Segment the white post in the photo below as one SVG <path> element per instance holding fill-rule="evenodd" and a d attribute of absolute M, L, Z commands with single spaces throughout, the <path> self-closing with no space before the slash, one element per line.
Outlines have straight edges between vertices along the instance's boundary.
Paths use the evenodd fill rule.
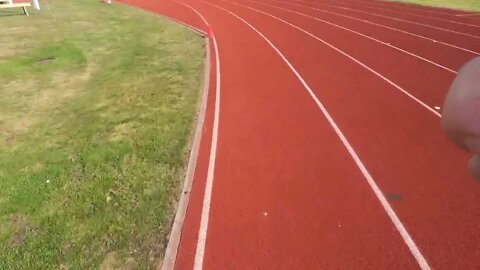
<path fill-rule="evenodd" d="M 32 0 L 32 3 L 34 7 L 36 10 L 40 10 L 40 8 L 39 1 L 37 0 Z"/>
<path fill-rule="evenodd" d="M 13 0 L 7 0 L 9 4 L 13 4 Z"/>

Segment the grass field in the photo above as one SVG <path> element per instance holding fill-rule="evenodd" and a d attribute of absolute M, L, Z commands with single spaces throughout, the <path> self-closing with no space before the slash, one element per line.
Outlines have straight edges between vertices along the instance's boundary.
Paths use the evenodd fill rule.
<path fill-rule="evenodd" d="M 480 1 L 478 0 L 384 0 L 387 1 L 399 2 L 408 3 L 422 5 L 426 6 L 441 7 L 445 8 L 456 9 L 466 11 L 471 11 L 480 12 Z"/>
<path fill-rule="evenodd" d="M 21 11 L 0 10 L 0 23 L 2 27 L 0 38 L 0 269 L 152 269 L 160 262 L 174 209 L 173 205 L 182 180 L 203 77 L 204 41 L 189 31 L 157 17 L 124 6 L 103 4 L 95 0 L 43 1 L 43 10 L 28 17 L 20 15 Z"/>

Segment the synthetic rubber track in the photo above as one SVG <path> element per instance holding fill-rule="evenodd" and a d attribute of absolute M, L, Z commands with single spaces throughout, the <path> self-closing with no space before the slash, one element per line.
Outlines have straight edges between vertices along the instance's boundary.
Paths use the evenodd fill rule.
<path fill-rule="evenodd" d="M 461 65 L 478 55 L 480 46 L 480 21 L 462 12 L 367 0 L 177 0 L 122 0 L 122 2 L 175 19 L 206 32 L 212 32 L 210 85 L 204 126 L 191 195 L 176 259 L 175 269 L 480 269 L 480 186 L 466 172 L 467 155 L 450 144 L 441 132 L 439 114 L 448 87 Z"/>

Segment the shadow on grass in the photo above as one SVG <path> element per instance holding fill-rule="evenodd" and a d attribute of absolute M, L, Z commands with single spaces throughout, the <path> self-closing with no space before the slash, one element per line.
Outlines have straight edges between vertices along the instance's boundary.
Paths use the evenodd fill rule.
<path fill-rule="evenodd" d="M 11 10 L 13 11 L 0 11 L 0 17 L 4 17 L 17 16 L 23 16 L 28 17 L 24 14 L 23 10 L 19 9 L 21 10 L 17 12 L 15 9 L 15 11 Z"/>

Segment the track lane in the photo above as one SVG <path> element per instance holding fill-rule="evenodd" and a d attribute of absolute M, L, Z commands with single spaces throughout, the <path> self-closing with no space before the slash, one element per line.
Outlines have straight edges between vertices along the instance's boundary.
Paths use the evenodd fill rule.
<path fill-rule="evenodd" d="M 384 86 L 374 86 L 376 79 L 367 79 L 368 75 L 359 75 L 350 67 L 338 68 L 342 60 L 332 58 L 330 54 L 321 56 L 309 54 L 313 51 L 319 54 L 320 49 L 315 44 L 296 36 L 285 28 L 267 23 L 256 15 L 240 10 L 236 7 L 225 4 L 230 10 L 234 10 L 262 29 L 286 54 L 323 99 L 337 119 L 339 124 L 358 150 L 361 158 L 367 161 L 367 166 L 379 181 L 383 190 L 388 194 L 400 194 L 407 199 L 394 203 L 394 207 L 401 213 L 400 219 L 405 221 L 415 240 L 420 246 L 435 269 L 478 269 L 480 254 L 478 250 L 476 222 L 480 209 L 476 204 L 480 196 L 475 182 L 469 177 L 465 167 L 467 155 L 450 145 L 443 136 L 437 121 L 417 107 L 412 107 L 410 103 L 401 102 L 401 98 L 380 91 Z M 319 67 L 314 63 L 329 63 L 331 69 L 338 72 L 342 70 L 348 73 L 338 76 L 333 71 L 323 76 L 318 73 Z M 359 81 L 346 81 L 346 77 L 361 78 L 361 93 L 352 93 L 351 89 L 358 89 Z M 293 50 L 292 40 L 301 41 L 302 50 Z M 460 185 L 451 179 L 461 180 Z M 448 246 L 441 244 L 449 242 Z"/>
<path fill-rule="evenodd" d="M 342 7 L 322 2 L 314 2 L 303 0 L 293 0 L 292 2 L 301 4 L 305 6 L 317 8 L 328 11 L 335 12 L 361 19 L 370 21 L 379 24 L 399 29 L 419 35 L 421 35 L 436 39 L 475 51 L 480 51 L 480 37 L 468 34 L 460 34 L 452 32 L 453 30 L 434 28 L 400 21 L 399 19 L 394 20 L 383 15 L 375 15 L 365 11 Z M 282 0 L 284 2 L 288 2 L 283 0 Z"/>
<path fill-rule="evenodd" d="M 450 18 L 448 19 L 435 16 L 420 14 L 413 12 L 408 12 L 391 8 L 393 7 L 383 7 L 375 5 L 367 5 L 363 3 L 359 3 L 354 1 L 337 1 L 333 3 L 339 4 L 343 6 L 356 8 L 363 10 L 369 10 L 376 13 L 379 12 L 382 14 L 398 18 L 409 20 L 416 22 L 431 24 L 435 26 L 442 27 L 446 27 L 451 30 L 466 31 L 469 33 L 478 35 L 480 32 L 480 25 L 469 22 L 464 22 L 453 20 Z M 458 15 L 456 18 L 459 19 Z"/>
<path fill-rule="evenodd" d="M 434 39 L 426 38 L 426 37 L 386 26 L 336 12 L 327 11 L 325 10 L 307 6 L 301 4 L 289 3 L 277 0 L 269 0 L 261 2 L 268 4 L 284 8 L 328 21 L 373 37 L 382 41 L 390 43 L 440 64 L 445 65 L 452 69 L 457 70 L 467 61 L 480 54 L 480 53 L 472 51 Z M 429 48 L 427 51 L 423 48 Z"/>
<path fill-rule="evenodd" d="M 395 50 L 398 52 L 408 55 L 417 59 L 421 61 L 424 61 L 439 68 L 454 74 L 456 74 L 456 71 L 443 65 L 442 64 L 423 57 L 412 52 L 391 44 L 390 42 L 386 42 L 364 33 L 359 32 L 352 28 L 345 27 L 322 19 L 316 16 L 312 16 L 305 13 L 300 12 L 286 8 L 281 7 L 277 5 L 266 3 L 264 1 L 246 0 L 256 4 L 260 4 L 275 8 L 276 9 L 287 11 L 294 14 L 316 21 L 321 24 L 325 24 L 331 26 L 336 29 L 338 29 L 349 32 L 361 38 L 372 41 Z"/>
<path fill-rule="evenodd" d="M 406 3 L 397 2 L 389 1 L 364 1 L 360 0 L 358 1 L 351 1 L 354 2 L 364 4 L 391 8 L 409 12 L 414 12 L 420 14 L 434 15 L 440 17 L 448 19 L 453 19 L 458 20 L 464 22 L 476 24 L 480 25 L 480 19 L 477 17 L 468 17 L 476 13 L 464 11 L 445 8 L 436 7 L 432 7 L 425 5 L 418 5 Z"/>
<path fill-rule="evenodd" d="M 461 25 L 442 20 L 438 18 L 420 17 L 414 14 L 404 13 L 400 13 L 396 11 L 383 8 L 378 8 L 357 4 L 352 2 L 344 1 L 320 0 L 319 1 L 303 0 L 306 2 L 335 6 L 339 8 L 346 9 L 361 13 L 370 14 L 374 16 L 380 17 L 399 22 L 418 25 L 423 27 L 435 29 L 460 35 L 478 38 L 480 34 L 480 30 L 478 26 L 467 24 L 469 25 Z"/>
<path fill-rule="evenodd" d="M 222 119 L 228 119 L 231 112 L 236 119 L 241 114 L 240 121 L 222 121 L 220 128 L 220 141 L 218 157 L 218 175 L 225 174 L 229 176 L 222 181 L 220 176 L 216 176 L 217 181 L 212 199 L 211 222 L 208 229 L 217 232 L 208 236 L 205 261 L 205 269 L 222 269 L 226 267 L 232 269 L 244 269 L 253 263 L 260 268 L 264 265 L 296 265 L 305 269 L 338 260 L 340 264 L 359 262 L 358 259 L 343 260 L 336 258 L 325 260 L 330 252 L 325 251 L 318 241 L 322 236 L 316 239 L 307 236 L 309 232 L 318 232 L 318 226 L 325 226 L 325 231 L 338 232 L 338 224 L 328 219 L 329 214 L 321 215 L 328 220 L 317 222 L 306 222 L 315 218 L 311 211 L 301 212 L 298 207 L 305 209 L 318 209 L 319 202 L 312 192 L 305 192 L 309 187 L 315 189 L 321 188 L 318 182 L 311 182 L 317 173 L 310 171 L 310 177 L 304 178 L 304 167 L 300 168 L 294 165 L 301 161 L 309 161 L 309 156 L 302 158 L 308 144 L 301 146 L 292 152 L 292 144 L 283 142 L 294 139 L 296 145 L 317 135 L 316 120 L 307 115 L 307 123 L 313 120 L 313 124 L 308 124 L 296 117 L 290 118 L 299 113 L 288 108 L 297 102 L 298 86 L 292 86 L 286 80 L 278 81 L 268 77 L 259 78 L 257 69 L 246 73 L 240 81 L 247 79 L 248 89 L 255 89 L 255 95 L 244 90 L 223 92 Z M 235 36 L 241 36 L 241 43 L 243 49 L 252 46 L 257 53 L 268 56 L 271 52 L 268 46 L 264 54 L 256 42 L 248 45 L 252 40 L 239 32 L 241 28 L 228 24 L 227 19 L 218 14 L 213 16 L 225 25 L 225 30 L 236 29 Z M 238 73 L 230 74 L 236 79 L 229 79 L 227 74 L 223 73 L 224 89 L 236 89 L 241 86 Z M 267 64 L 268 74 L 272 74 L 271 57 L 247 61 L 249 67 L 263 63 Z M 342 230 L 345 235 L 356 235 L 357 230 L 371 230 L 369 226 L 360 225 L 356 228 L 346 228 Z M 278 89 L 290 89 L 293 96 L 283 94 L 276 99 L 274 95 Z M 311 253 L 307 253 L 305 248 L 296 252 L 290 248 L 301 243 L 305 247 L 311 247 Z M 388 265 L 393 262 L 375 259 L 369 262 L 374 265 Z M 300 115 L 312 109 L 302 101 L 296 106 L 302 106 Z M 250 107 L 257 102 L 261 102 L 260 106 L 255 106 L 256 110 L 242 111 L 243 106 Z M 213 20 L 212 25 L 221 45 L 220 31 Z M 386 217 L 382 213 L 374 214 L 379 208 L 372 206 L 373 216 L 379 215 L 380 221 Z M 280 119 L 282 130 L 298 130 L 280 134 L 277 130 Z M 251 80 L 253 74 L 257 74 L 255 80 L 260 83 L 260 87 L 253 86 Z M 275 253 L 264 257 L 263 247 L 271 250 Z M 238 70 L 238 68 L 227 68 L 228 61 L 223 61 L 222 65 L 227 70 Z M 303 183 L 291 187 L 293 179 L 299 180 Z M 315 253 L 325 253 L 321 258 L 310 257 Z M 233 55 L 238 59 L 238 49 L 232 48 Z M 223 146 L 229 150 L 222 153 L 222 146 L 231 142 L 231 146 Z M 281 70 L 272 73 L 276 76 L 284 74 Z M 284 205 L 277 205 L 282 199 L 287 199 Z M 227 86 L 228 81 L 236 81 L 231 87 Z M 253 247 L 250 252 L 245 251 L 245 246 Z M 360 194 L 365 192 L 367 197 L 372 194 L 359 189 Z M 286 78 L 291 74 L 285 66 Z M 262 221 L 265 217 L 263 212 L 267 213 L 267 223 Z M 284 219 L 300 221 L 293 224 Z M 365 253 L 373 252 L 368 248 L 363 248 Z M 222 143 L 222 135 L 229 140 Z M 342 150 L 333 152 L 342 156 Z M 267 196 L 270 188 L 273 197 Z M 313 118 L 320 116 L 317 110 Z M 284 228 L 279 228 L 277 224 L 284 224 Z M 399 259 L 396 263 L 402 264 L 403 259 Z M 232 127 L 223 128 L 222 123 Z M 392 231 L 391 236 L 396 240 L 396 236 Z M 357 244 L 349 248 L 358 249 Z M 245 143 L 235 142 L 236 138 Z M 364 242 L 363 235 L 358 241 Z M 356 253 L 348 252 L 347 257 Z M 245 134 L 237 132 L 245 129 Z M 320 142 L 312 142 L 313 147 Z M 269 172 L 274 166 L 279 168 Z M 263 241 L 267 241 L 264 246 L 260 245 Z M 336 154 L 332 154 L 332 158 L 336 159 Z M 214 199 L 219 195 L 223 199 Z M 224 52 L 227 57 L 232 54 Z M 315 156 L 321 152 L 314 151 Z M 276 87 L 267 86 L 273 83 Z M 286 246 L 279 248 L 280 243 Z M 235 98 L 227 98 L 229 94 Z M 287 204 L 290 196 L 291 204 Z M 333 242 L 330 247 L 335 249 Z M 226 104 L 229 99 L 232 104 Z M 232 160 L 238 162 L 232 165 Z M 290 164 L 288 170 L 285 164 Z M 209 253 L 209 248 L 215 251 Z M 298 135 L 291 136 L 291 132 Z M 265 158 L 251 158 L 260 156 Z M 222 165 L 222 161 L 229 165 Z M 367 204 L 372 201 L 366 199 Z M 288 155 L 290 151 L 294 156 Z M 324 173 L 328 174 L 328 168 Z M 220 190 L 225 192 L 214 192 Z"/>
<path fill-rule="evenodd" d="M 278 17 L 284 18 L 289 22 L 313 34 L 331 44 L 340 50 L 353 57 L 382 76 L 391 81 L 432 108 L 442 105 L 446 94 L 450 83 L 456 74 L 447 71 L 415 58 L 373 41 L 364 38 L 347 31 L 339 31 L 333 26 L 322 24 L 318 22 L 300 15 L 266 5 L 251 1 L 246 1 L 251 6 L 272 13 Z M 435 78 L 432 80 L 427 80 L 424 78 Z M 319 42 L 319 46 L 326 46 Z"/>

